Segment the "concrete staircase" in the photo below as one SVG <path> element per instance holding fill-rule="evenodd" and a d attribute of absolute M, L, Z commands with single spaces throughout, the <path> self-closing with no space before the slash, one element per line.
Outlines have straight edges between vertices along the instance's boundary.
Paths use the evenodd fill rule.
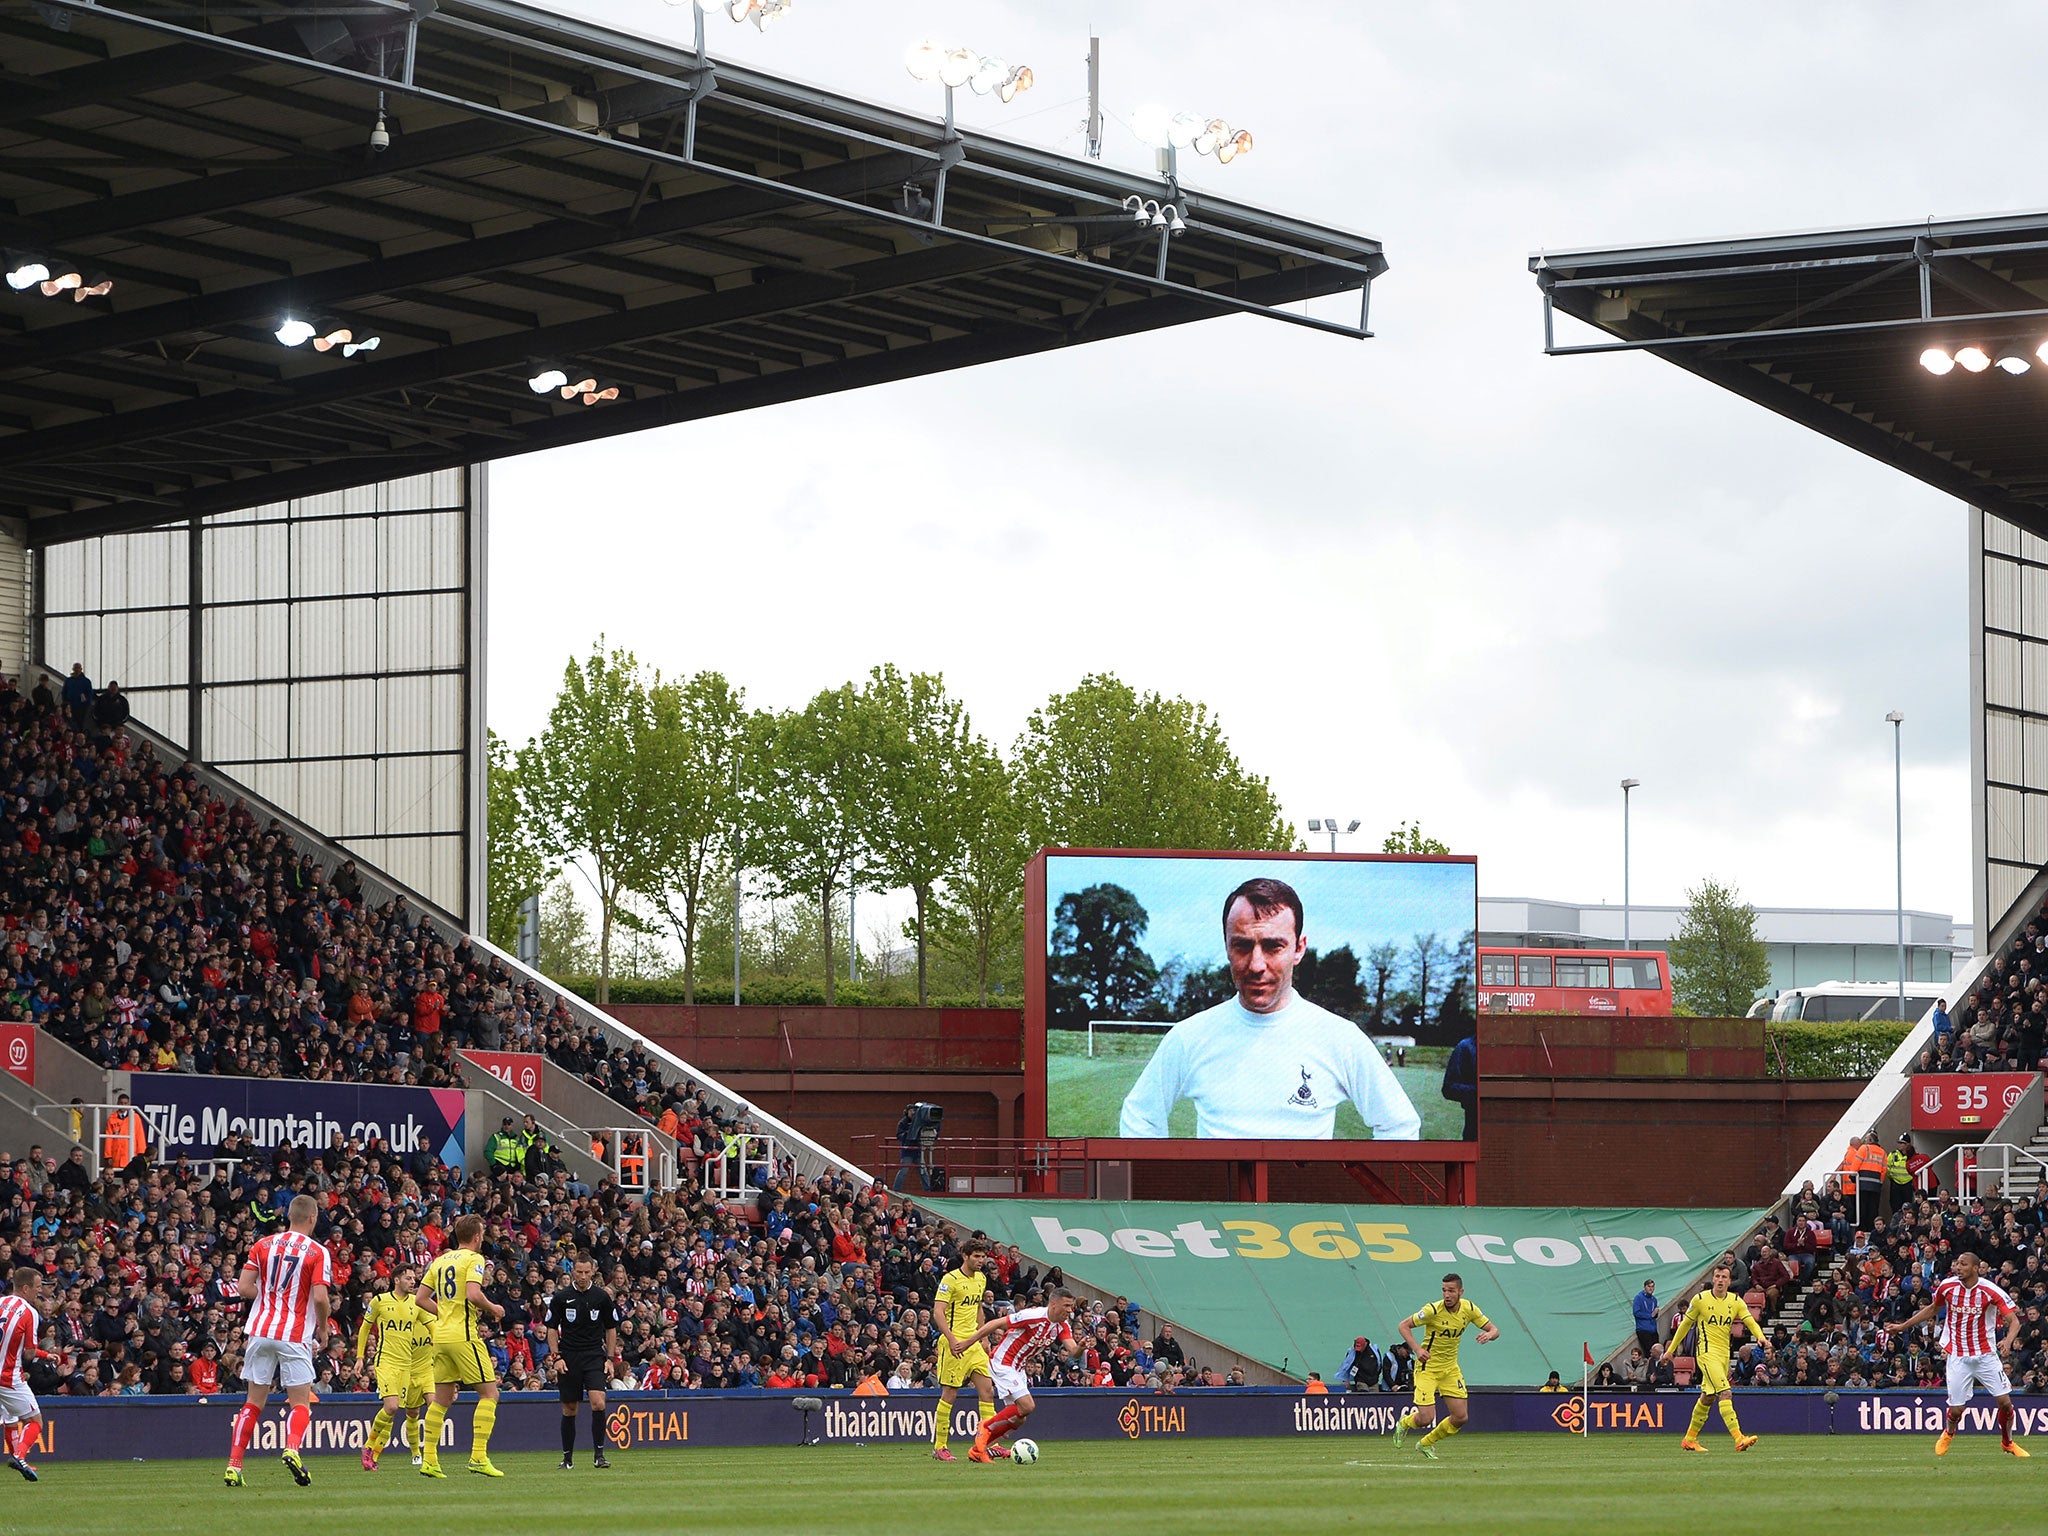
<path fill-rule="evenodd" d="M 2017 1201 L 2031 1200 L 2041 1187 L 2044 1171 L 2041 1163 L 2048 1163 L 2048 1122 L 2035 1129 L 2031 1140 L 2025 1149 L 2033 1158 L 2014 1158 L 2008 1177 L 2008 1197 Z"/>
<path fill-rule="evenodd" d="M 1765 1313 L 1764 1318 L 1767 1327 L 1774 1328 L 1782 1324 L 1796 1338 L 1804 1324 L 1806 1299 L 1812 1288 L 1823 1281 L 1839 1281 L 1845 1277 L 1849 1262 L 1846 1254 L 1837 1254 L 1831 1249 L 1825 1251 L 1822 1261 L 1817 1264 L 1811 1280 L 1791 1293 L 1781 1304 L 1776 1313 Z"/>

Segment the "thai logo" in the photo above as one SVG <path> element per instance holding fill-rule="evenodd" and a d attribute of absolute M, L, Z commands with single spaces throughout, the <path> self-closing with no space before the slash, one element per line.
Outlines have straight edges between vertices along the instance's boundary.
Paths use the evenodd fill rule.
<path fill-rule="evenodd" d="M 1139 1404 L 1133 1399 L 1126 1402 L 1119 1413 L 1117 1422 L 1127 1436 L 1136 1440 L 1140 1434 Z"/>
<path fill-rule="evenodd" d="M 1922 1089 L 1921 1098 L 1921 1109 L 1924 1114 L 1933 1115 L 1940 1113 L 1942 1093 L 1939 1084 L 1925 1084 Z"/>
<path fill-rule="evenodd" d="M 628 1407 L 620 1407 L 611 1411 L 608 1417 L 608 1438 L 613 1445 L 623 1448 L 629 1446 L 633 1415 Z"/>
<path fill-rule="evenodd" d="M 1551 1416 L 1558 1427 L 1568 1432 L 1577 1433 L 1582 1428 L 1584 1412 L 1584 1399 L 1575 1395 L 1560 1401 L 1553 1409 Z"/>

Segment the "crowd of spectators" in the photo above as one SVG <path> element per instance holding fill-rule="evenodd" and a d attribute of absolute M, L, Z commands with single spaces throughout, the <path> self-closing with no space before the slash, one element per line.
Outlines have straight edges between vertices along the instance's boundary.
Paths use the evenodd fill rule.
<path fill-rule="evenodd" d="M 492 1347 L 509 1388 L 544 1385 L 550 1369 L 540 1318 L 576 1252 L 590 1252 L 623 1308 L 621 1388 L 936 1384 L 931 1295 L 957 1257 L 944 1226 L 851 1181 L 763 1175 L 749 1208 L 716 1203 L 693 1184 L 637 1203 L 607 1181 L 585 1186 L 545 1155 L 470 1178 L 423 1153 L 400 1159 L 379 1144 L 263 1150 L 231 1137 L 217 1165 L 140 1160 L 92 1179 L 85 1153 L 0 1155 L 0 1240 L 48 1274 L 57 1301 L 31 1374 L 39 1392 L 90 1394 L 238 1391 L 240 1259 L 301 1191 L 317 1196 L 337 1278 L 335 1315 L 319 1355 L 320 1385 L 335 1391 L 372 1385 L 350 1346 L 368 1295 L 432 1260 L 458 1213 L 482 1213 L 506 1325 Z M 126 701 L 74 670 L 58 695 L 0 684 L 0 936 L 8 959 L 4 1009 L 108 1068 L 434 1087 L 456 1082 L 458 1048 L 539 1051 L 707 1159 L 758 1128 L 685 1080 L 669 1081 L 642 1049 L 582 1028 L 564 1001 L 395 898 L 374 903 L 351 859 L 326 870 L 279 825 L 226 798 L 125 731 Z M 1169 1326 L 1142 1338 L 1137 1308 L 1121 1300 L 1079 1314 L 1082 1356 L 1048 1355 L 1049 1382 L 1167 1390 L 1231 1380 L 1190 1360 Z M 994 1254 L 989 1295 L 997 1305 L 1031 1305 L 1058 1281 L 1010 1248 Z"/>
<path fill-rule="evenodd" d="M 564 1000 L 458 936 L 445 935 L 401 895 L 374 904 L 353 859 L 325 869 L 281 825 L 211 791 L 189 767 L 167 764 L 120 726 L 128 717 L 114 685 L 99 691 L 77 666 L 58 697 L 42 682 L 29 695 L 0 682 L 0 940 L 6 944 L 5 1017 L 32 1023 L 106 1068 L 435 1087 L 456 1082 L 460 1048 L 543 1052 L 621 1105 L 659 1124 L 699 1157 L 719 1156 L 730 1136 L 748 1129 L 688 1081 L 669 1081 L 643 1051 L 582 1027 Z"/>
<path fill-rule="evenodd" d="M 1939 1320 L 1894 1335 L 1883 1326 L 1918 1314 L 1960 1251 L 1976 1251 L 1988 1277 L 2010 1293 L 2023 1316 L 2009 1371 L 2016 1392 L 2048 1391 L 2048 1192 L 2024 1199 L 1960 1198 L 1954 1192 L 1916 1190 L 1891 1214 L 1858 1228 L 1855 1203 L 1832 1177 L 1821 1188 L 1809 1182 L 1737 1252 L 1731 1254 L 1733 1291 L 1748 1296 L 1768 1328 L 1768 1339 L 1742 1338 L 1731 1362 L 1731 1384 L 1746 1388 L 1789 1387 L 1940 1390 L 1945 1380 Z M 1671 1320 L 1664 1320 L 1659 1344 L 1635 1347 L 1621 1369 L 1603 1365 L 1598 1385 L 1651 1390 L 1681 1385 L 1667 1356 Z M 1789 1322 L 1778 1314 L 1796 1294 L 1803 1301 L 1797 1319 Z"/>
<path fill-rule="evenodd" d="M 1934 1041 L 1916 1066 L 1916 1071 L 2048 1071 L 2048 959 L 2048 903 L 1994 958 L 1958 1009 L 1953 1023 L 1944 999 L 1934 1012 Z"/>
<path fill-rule="evenodd" d="M 271 1155 L 236 1138 L 218 1150 L 233 1172 L 203 1173 L 190 1163 L 131 1166 L 90 1179 L 82 1151 L 60 1162 L 38 1146 L 20 1158 L 0 1153 L 0 1235 L 19 1262 L 43 1269 L 55 1300 L 29 1372 L 35 1391 L 58 1396 L 240 1391 L 241 1307 L 234 1294 L 242 1260 L 257 1237 L 280 1228 L 293 1194 L 313 1194 L 324 1212 L 315 1234 L 333 1255 L 335 1313 L 316 1355 L 322 1390 L 369 1390 L 373 1378 L 351 1349 L 368 1297 L 432 1261 L 459 1213 L 484 1215 L 492 1297 L 508 1309 L 489 1345 L 509 1390 L 547 1387 L 552 1369 L 541 1321 L 577 1253 L 592 1254 L 623 1310 L 617 1388 L 850 1387 L 873 1391 L 936 1385 L 936 1340 L 930 1307 L 939 1279 L 959 1258 L 949 1228 L 877 1189 L 843 1178 L 802 1181 L 782 1171 L 745 1207 L 713 1201 L 692 1185 L 638 1203 L 607 1181 L 579 1194 L 565 1173 L 463 1175 L 424 1153 L 407 1158 L 340 1140 L 316 1155 L 294 1147 Z M 1121 1298 L 1077 1314 L 1080 1358 L 1048 1353 L 1046 1383 L 1168 1390 L 1232 1380 L 1190 1359 L 1168 1325 L 1141 1340 L 1138 1309 Z M 988 1268 L 990 1308 L 1038 1304 L 1064 1277 L 1000 1247 Z"/>

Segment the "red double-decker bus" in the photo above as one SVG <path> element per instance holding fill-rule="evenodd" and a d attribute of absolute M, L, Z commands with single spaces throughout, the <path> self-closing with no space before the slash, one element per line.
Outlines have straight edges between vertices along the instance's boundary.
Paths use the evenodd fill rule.
<path fill-rule="evenodd" d="M 1592 949 L 1481 949 L 1478 954 L 1480 1011 L 1668 1016 L 1674 1011 L 1669 966 L 1662 953 Z"/>

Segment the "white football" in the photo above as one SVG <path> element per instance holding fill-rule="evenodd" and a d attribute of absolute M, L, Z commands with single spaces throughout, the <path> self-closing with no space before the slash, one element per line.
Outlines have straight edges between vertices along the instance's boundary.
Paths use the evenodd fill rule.
<path fill-rule="evenodd" d="M 1026 1438 L 1015 1440 L 1011 1448 L 1011 1459 L 1019 1464 L 1031 1464 L 1039 1459 L 1040 1452 L 1036 1441 Z"/>

